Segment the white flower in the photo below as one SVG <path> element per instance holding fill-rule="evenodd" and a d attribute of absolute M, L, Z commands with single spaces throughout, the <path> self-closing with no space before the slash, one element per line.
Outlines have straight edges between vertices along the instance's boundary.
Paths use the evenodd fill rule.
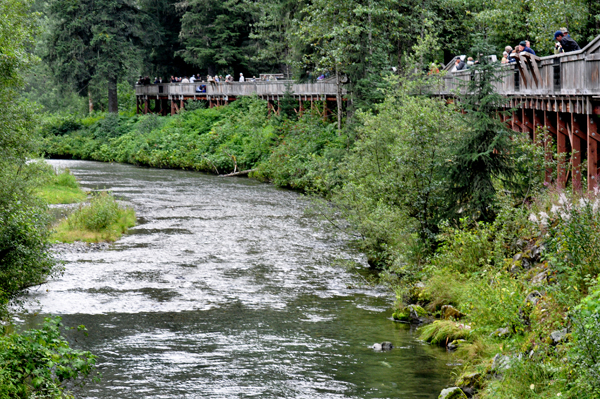
<path fill-rule="evenodd" d="M 581 198 L 579 201 L 580 206 L 583 208 L 587 206 L 589 202 L 588 199 L 584 198 Z"/>
<path fill-rule="evenodd" d="M 550 210 L 553 214 L 557 214 L 561 208 L 556 205 L 552 205 L 551 210 Z"/>
<path fill-rule="evenodd" d="M 533 213 L 531 213 L 529 217 L 529 221 L 534 222 L 538 222 L 538 220 L 535 214 Z"/>
<path fill-rule="evenodd" d="M 559 204 L 564 205 L 568 202 L 568 200 L 565 194 L 563 193 L 562 192 L 559 196 Z"/>

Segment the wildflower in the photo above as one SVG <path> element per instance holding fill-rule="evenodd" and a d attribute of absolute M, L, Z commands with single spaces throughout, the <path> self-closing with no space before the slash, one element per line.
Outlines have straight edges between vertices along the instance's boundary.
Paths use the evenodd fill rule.
<path fill-rule="evenodd" d="M 531 390 L 534 390 L 535 389 L 535 385 L 533 384 L 531 384 L 530 387 Z"/>
<path fill-rule="evenodd" d="M 559 204 L 564 205 L 568 204 L 568 200 L 565 194 L 563 193 L 562 192 L 559 196 Z"/>
<path fill-rule="evenodd" d="M 547 222 L 549 218 L 549 215 L 545 212 L 541 212 L 539 213 L 540 217 L 540 220 L 543 225 L 547 225 Z"/>
<path fill-rule="evenodd" d="M 538 222 L 538 220 L 535 214 L 533 213 L 531 213 L 529 217 L 529 221 L 534 222 Z"/>
<path fill-rule="evenodd" d="M 561 208 L 556 205 L 552 205 L 551 210 L 550 210 L 553 214 L 557 214 Z"/>

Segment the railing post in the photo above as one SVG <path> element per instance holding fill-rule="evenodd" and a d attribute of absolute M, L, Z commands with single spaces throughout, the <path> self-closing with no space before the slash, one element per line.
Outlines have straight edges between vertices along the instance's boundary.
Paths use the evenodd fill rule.
<path fill-rule="evenodd" d="M 581 128 L 577 122 L 575 118 L 575 114 L 571 111 L 571 122 L 570 131 L 568 128 L 569 135 L 571 142 L 571 156 L 572 174 L 573 190 L 579 192 L 580 192 L 582 188 L 581 177 L 581 139 L 579 135 L 581 134 Z"/>

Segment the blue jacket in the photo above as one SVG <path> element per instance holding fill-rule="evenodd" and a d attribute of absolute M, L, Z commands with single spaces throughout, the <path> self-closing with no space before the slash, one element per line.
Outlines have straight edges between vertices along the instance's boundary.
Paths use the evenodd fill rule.
<path fill-rule="evenodd" d="M 522 49 L 523 52 L 527 52 L 533 55 L 536 55 L 534 51 L 529 47 L 525 47 L 523 51 Z"/>

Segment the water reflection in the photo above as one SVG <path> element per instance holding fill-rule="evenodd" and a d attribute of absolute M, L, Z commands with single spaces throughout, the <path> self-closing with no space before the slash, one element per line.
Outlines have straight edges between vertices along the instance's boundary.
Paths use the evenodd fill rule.
<path fill-rule="evenodd" d="M 324 227 L 302 214 L 307 202 L 298 195 L 247 179 L 224 179 L 191 172 L 137 168 L 132 166 L 78 161 L 50 161 L 55 165 L 70 168 L 88 189 L 109 189 L 136 208 L 141 223 L 107 251 L 65 254 L 66 274 L 31 294 L 40 301 L 43 313 L 61 314 L 66 325 L 86 324 L 91 335 L 74 343 L 98 354 L 103 378 L 101 384 L 87 386 L 81 396 L 91 398 L 251 398 L 435 398 L 448 381 L 448 360 L 442 351 L 420 344 L 407 326 L 389 321 L 389 293 L 368 289 L 351 289 L 353 276 L 333 263 L 338 258 L 362 261 Z M 392 341 L 398 349 L 380 354 L 367 347 L 380 341 Z"/>

